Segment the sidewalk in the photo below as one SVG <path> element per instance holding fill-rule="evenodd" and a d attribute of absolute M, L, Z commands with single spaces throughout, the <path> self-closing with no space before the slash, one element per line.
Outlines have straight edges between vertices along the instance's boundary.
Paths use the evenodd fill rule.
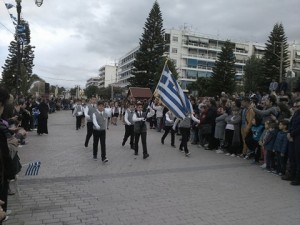
<path fill-rule="evenodd" d="M 9 197 L 8 208 L 14 210 L 6 224 L 19 225 L 75 225 L 79 224 L 94 225 L 145 225 L 206 225 L 210 224 L 247 225 L 259 224 L 274 225 L 300 225 L 300 188 L 292 186 L 287 182 L 283 181 L 277 176 L 270 174 L 242 159 L 230 157 L 210 151 L 206 151 L 193 145 L 188 145 L 192 156 L 188 158 L 177 149 L 170 147 L 170 137 L 166 138 L 164 146 L 160 143 L 161 133 L 148 129 L 147 143 L 150 156 L 147 160 L 142 160 L 142 154 L 134 156 L 128 141 L 123 148 L 121 145 L 125 127 L 119 122 L 118 126 L 111 126 L 107 132 L 107 156 L 110 162 L 103 165 L 101 160 L 93 161 L 92 156 L 92 138 L 88 148 L 83 147 L 87 128 L 75 131 L 75 120 L 70 111 L 60 111 L 49 115 L 49 135 L 38 136 L 34 131 L 30 133 L 28 139 L 29 143 L 18 150 L 23 164 L 40 161 L 41 167 L 37 176 L 24 176 L 27 166 L 25 164 L 18 178 L 19 195 Z M 178 138 L 175 144 L 179 146 Z"/>

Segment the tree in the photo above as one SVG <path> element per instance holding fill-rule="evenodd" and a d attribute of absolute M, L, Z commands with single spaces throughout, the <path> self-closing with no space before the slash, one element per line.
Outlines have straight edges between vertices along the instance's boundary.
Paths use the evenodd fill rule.
<path fill-rule="evenodd" d="M 236 71 L 234 66 L 235 60 L 233 52 L 233 45 L 230 41 L 226 41 L 223 46 L 221 51 L 218 55 L 217 59 L 213 68 L 213 72 L 211 77 L 210 80 L 209 93 L 212 95 L 216 95 L 221 94 L 219 93 L 223 91 L 230 94 L 234 92 L 236 87 L 235 78 Z"/>
<path fill-rule="evenodd" d="M 198 92 L 198 96 L 208 96 L 209 94 L 207 90 L 207 86 L 208 87 L 210 82 L 209 78 L 204 77 L 200 77 L 198 78 L 197 78 L 196 82 L 195 82 L 188 84 L 187 89 L 188 87 L 189 92 L 196 91 Z"/>
<path fill-rule="evenodd" d="M 38 75 L 32 75 L 32 69 L 34 65 L 33 63 L 34 55 L 33 46 L 30 45 L 30 31 L 29 24 L 25 21 L 21 19 L 20 26 L 16 27 L 15 39 L 11 42 L 9 48 L 8 46 L 9 54 L 3 67 L 1 84 L 5 86 L 8 90 L 12 90 L 16 94 L 16 82 L 15 78 L 17 71 L 17 50 L 18 40 L 21 47 L 21 74 L 19 74 L 19 88 L 21 93 L 27 94 L 30 88 L 34 82 L 38 80 Z"/>
<path fill-rule="evenodd" d="M 288 55 L 288 47 L 287 38 L 285 35 L 284 28 L 282 24 L 280 23 L 276 23 L 273 28 L 272 32 L 270 34 L 266 44 L 266 51 L 264 57 L 263 56 L 264 62 L 264 67 L 263 71 L 264 83 L 265 90 L 269 90 L 267 89 L 272 79 L 274 79 L 279 82 L 280 82 L 280 69 L 281 53 L 282 55 L 282 78 L 286 77 L 285 72 L 286 68 L 289 66 Z"/>
<path fill-rule="evenodd" d="M 162 68 L 160 70 L 160 66 L 163 59 L 163 55 L 165 48 L 163 22 L 162 16 L 159 5 L 157 1 L 155 1 L 147 19 L 145 23 L 144 31 L 140 40 L 139 44 L 140 46 L 133 64 L 133 68 L 132 73 L 134 76 L 129 79 L 130 86 L 143 87 L 150 87 L 152 90 L 156 80 L 157 82 L 161 74 Z"/>
<path fill-rule="evenodd" d="M 244 90 L 245 92 L 256 91 L 264 91 L 264 87 L 263 70 L 264 63 L 263 60 L 258 58 L 254 55 L 252 55 L 246 62 L 244 69 L 245 72 L 244 77 Z"/>
<path fill-rule="evenodd" d="M 96 96 L 98 94 L 99 90 L 100 89 L 96 86 L 90 86 L 86 88 L 85 91 L 85 96 L 86 94 L 87 98 L 91 98 L 92 96 Z"/>

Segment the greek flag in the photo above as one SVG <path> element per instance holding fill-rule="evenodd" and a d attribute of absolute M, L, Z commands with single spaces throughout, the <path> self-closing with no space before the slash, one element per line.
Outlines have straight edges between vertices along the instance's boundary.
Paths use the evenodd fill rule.
<path fill-rule="evenodd" d="M 157 86 L 156 92 L 159 96 L 160 99 L 163 103 L 176 117 L 180 119 L 184 119 L 187 115 L 193 112 L 192 106 L 187 96 L 186 96 L 174 77 L 169 69 L 167 65 L 165 65 L 161 76 Z"/>
<path fill-rule="evenodd" d="M 29 164 L 25 174 L 25 176 L 34 176 L 38 175 L 38 173 L 40 168 L 41 162 L 39 161 L 37 161 Z"/>

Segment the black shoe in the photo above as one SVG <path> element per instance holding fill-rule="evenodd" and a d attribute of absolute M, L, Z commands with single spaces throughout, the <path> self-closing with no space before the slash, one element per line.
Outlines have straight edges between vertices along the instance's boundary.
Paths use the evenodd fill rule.
<path fill-rule="evenodd" d="M 149 154 L 147 153 L 143 155 L 143 159 L 145 159 L 149 157 Z"/>
<path fill-rule="evenodd" d="M 135 150 L 135 148 L 132 144 L 131 149 L 134 150 Z"/>
<path fill-rule="evenodd" d="M 122 142 L 122 146 L 126 145 L 125 144 L 125 142 Z"/>
<path fill-rule="evenodd" d="M 205 150 L 213 150 L 213 148 L 206 147 Z"/>
<path fill-rule="evenodd" d="M 174 148 L 176 148 L 176 146 L 174 145 L 170 145 Z"/>
<path fill-rule="evenodd" d="M 161 144 L 164 144 L 164 140 L 162 138 L 161 140 Z"/>
<path fill-rule="evenodd" d="M 102 160 L 103 163 L 107 163 L 108 161 L 108 159 L 106 158 Z"/>
<path fill-rule="evenodd" d="M 84 145 L 87 149 L 88 145 L 88 144 L 84 144 Z"/>
<path fill-rule="evenodd" d="M 135 152 L 134 155 L 138 155 L 138 152 Z"/>

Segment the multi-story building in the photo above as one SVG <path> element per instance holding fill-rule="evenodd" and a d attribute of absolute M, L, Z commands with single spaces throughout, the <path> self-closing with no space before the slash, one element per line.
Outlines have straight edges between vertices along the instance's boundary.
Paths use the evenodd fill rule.
<path fill-rule="evenodd" d="M 91 77 L 93 78 L 89 78 L 86 83 L 86 88 L 90 86 L 95 86 L 100 87 L 100 79 L 101 81 L 100 77 Z"/>
<path fill-rule="evenodd" d="M 105 88 L 109 86 L 111 84 L 113 84 L 117 82 L 117 71 L 118 67 L 116 66 L 108 65 L 104 65 L 106 66 L 102 66 L 99 70 L 99 83 L 100 81 L 99 87 L 101 88 Z"/>
<path fill-rule="evenodd" d="M 203 77 L 210 77 L 218 55 L 227 40 L 226 39 L 222 39 L 216 36 L 197 34 L 185 29 L 180 30 L 173 29 L 166 31 L 165 38 L 168 56 L 174 63 L 177 69 L 181 86 L 185 89 L 188 83 L 193 82 L 198 78 Z M 241 83 L 244 73 L 244 67 L 248 58 L 252 55 L 256 55 L 257 57 L 262 58 L 265 51 L 265 44 L 245 42 L 230 40 L 234 45 L 234 51 L 236 75 L 237 82 Z M 132 76 L 131 71 L 133 63 L 138 47 L 136 47 L 128 53 L 123 56 L 119 61 L 118 80 L 118 85 L 123 87 L 128 85 L 128 79 Z M 293 53 L 291 53 L 291 61 L 293 61 L 293 70 L 300 69 L 300 51 L 294 47 Z"/>
<path fill-rule="evenodd" d="M 136 53 L 139 49 L 139 47 L 137 47 L 132 50 L 119 59 L 118 66 L 118 72 L 117 76 L 118 80 L 116 83 L 116 86 L 123 87 L 125 87 L 129 85 L 128 79 L 133 76 L 131 73 L 131 71 L 133 67 L 133 63 L 135 59 Z"/>
<path fill-rule="evenodd" d="M 295 74 L 299 76 L 300 76 L 300 44 L 293 44 L 289 45 L 289 57 L 290 65 L 289 70 L 293 72 L 295 76 Z"/>

